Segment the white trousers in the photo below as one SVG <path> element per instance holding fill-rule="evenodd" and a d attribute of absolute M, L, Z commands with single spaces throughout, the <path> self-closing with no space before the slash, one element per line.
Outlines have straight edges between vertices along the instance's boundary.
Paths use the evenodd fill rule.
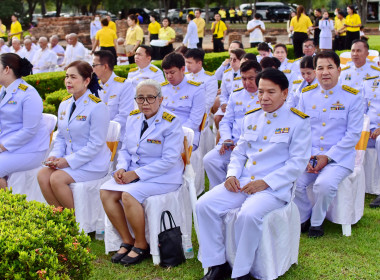
<path fill-rule="evenodd" d="M 307 173 L 306 171 L 297 179 L 296 186 L 296 195 L 294 201 L 297 205 L 300 213 L 301 223 L 306 222 L 310 217 L 311 221 L 311 226 L 320 226 L 323 222 L 330 204 L 336 195 L 338 187 L 341 181 L 343 181 L 352 171 L 346 168 L 333 163 L 332 163 L 325 166 L 319 174 Z M 315 200 L 315 204 L 313 206 L 307 195 L 307 187 L 312 183 L 313 192 Z"/>
<path fill-rule="evenodd" d="M 274 196 L 271 192 L 266 190 L 252 195 L 248 195 L 244 193 L 234 193 L 227 190 L 223 184 L 218 185 L 199 199 L 196 205 L 196 209 L 199 227 L 199 238 L 202 266 L 205 268 L 226 263 L 226 257 L 224 224 L 223 217 L 232 209 L 241 207 L 235 223 L 235 241 L 237 250 L 232 273 L 232 278 L 243 276 L 249 273 L 254 261 L 255 254 L 262 236 L 262 229 L 263 219 L 266 214 L 285 205 L 285 202 Z"/>
<path fill-rule="evenodd" d="M 230 150 L 226 151 L 224 155 L 220 155 L 219 151 L 220 145 L 210 151 L 204 156 L 203 161 L 205 170 L 209 179 L 209 183 L 210 191 L 214 187 L 222 183 L 226 180 L 227 168 L 230 161 L 231 152 Z"/>

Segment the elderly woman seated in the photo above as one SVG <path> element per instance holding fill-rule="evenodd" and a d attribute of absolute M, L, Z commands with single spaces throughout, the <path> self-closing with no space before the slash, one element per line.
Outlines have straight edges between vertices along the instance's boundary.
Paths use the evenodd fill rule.
<path fill-rule="evenodd" d="M 145 219 L 144 210 L 141 204 L 149 197 L 174 191 L 178 189 L 182 183 L 183 163 L 181 156 L 181 151 L 184 137 L 180 120 L 161 106 L 163 99 L 160 85 L 155 81 L 150 79 L 142 82 L 136 87 L 136 99 L 139 109 L 131 112 L 126 124 L 126 132 L 121 150 L 119 151 L 117 169 L 112 179 L 106 182 L 101 188 L 101 198 L 106 214 L 120 235 L 123 241 L 118 252 L 112 256 L 111 262 L 127 265 L 135 264 L 140 262 L 149 255 L 149 246 L 145 238 Z M 134 240 L 128 229 L 127 220 L 132 228 L 135 238 Z"/>

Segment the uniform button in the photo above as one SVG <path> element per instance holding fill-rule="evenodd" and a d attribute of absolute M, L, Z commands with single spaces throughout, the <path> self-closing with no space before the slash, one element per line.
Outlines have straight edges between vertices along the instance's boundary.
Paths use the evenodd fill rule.
<path fill-rule="evenodd" d="M 259 152 L 262 152 L 262 149 L 259 149 Z"/>
<path fill-rule="evenodd" d="M 172 101 L 173 104 L 176 102 Z"/>
<path fill-rule="evenodd" d="M 251 176 L 251 180 L 254 180 L 255 178 L 255 176 Z"/>
<path fill-rule="evenodd" d="M 269 120 L 268 119 L 267 124 L 270 124 L 272 122 Z"/>
<path fill-rule="evenodd" d="M 333 94 L 333 91 L 329 91 L 329 94 Z"/>
<path fill-rule="evenodd" d="M 139 145 L 140 144 L 137 144 L 137 148 Z"/>
<path fill-rule="evenodd" d="M 314 105 L 313 104 L 312 109 L 316 109 L 316 105 Z"/>
<path fill-rule="evenodd" d="M 267 140 L 267 136 L 264 136 L 263 139 L 266 140 Z"/>
<path fill-rule="evenodd" d="M 321 93 L 324 93 L 324 90 L 322 90 Z"/>
<path fill-rule="evenodd" d="M 376 94 L 374 94 L 375 99 L 376 98 Z"/>
<path fill-rule="evenodd" d="M 250 106 L 251 105 L 246 106 L 249 108 Z"/>
<path fill-rule="evenodd" d="M 105 85 L 108 87 L 108 84 Z"/>
<path fill-rule="evenodd" d="M 324 122 L 323 121 L 322 126 L 326 126 L 326 123 Z"/>
<path fill-rule="evenodd" d="M 105 95 L 106 93 L 106 91 L 102 91 L 104 92 Z"/>
<path fill-rule="evenodd" d="M 324 108 L 323 111 L 324 112 L 328 111 Z"/>
<path fill-rule="evenodd" d="M 324 137 L 322 136 L 321 135 L 320 140 L 324 140 Z"/>
<path fill-rule="evenodd" d="M 380 113 L 378 113 L 377 116 L 380 116 Z"/>
<path fill-rule="evenodd" d="M 323 96 L 326 98 L 328 98 L 328 95 Z"/>
<path fill-rule="evenodd" d="M 68 127 L 67 130 L 68 131 L 69 131 Z"/>
<path fill-rule="evenodd" d="M 275 113 L 274 112 L 273 117 L 277 117 L 277 114 Z"/>
<path fill-rule="evenodd" d="M 320 151 L 323 151 L 325 149 L 322 147 L 320 147 Z"/>
<path fill-rule="evenodd" d="M 69 142 L 71 143 L 72 142 L 70 138 Z"/>
<path fill-rule="evenodd" d="M 253 161 L 252 164 L 255 165 L 256 165 L 256 161 Z"/>

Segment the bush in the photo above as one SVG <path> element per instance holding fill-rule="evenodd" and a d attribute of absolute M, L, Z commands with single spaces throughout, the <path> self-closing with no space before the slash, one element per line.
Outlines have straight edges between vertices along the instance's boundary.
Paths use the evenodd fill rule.
<path fill-rule="evenodd" d="M 87 279 L 92 269 L 92 260 L 95 258 L 89 251 L 90 238 L 84 232 L 78 233 L 79 229 L 75 219 L 74 212 L 67 209 L 56 208 L 34 201 L 28 202 L 25 195 L 13 194 L 10 191 L 0 190 L 0 217 L 1 221 L 0 226 L 0 279 Z"/>
<path fill-rule="evenodd" d="M 60 89 L 64 89 L 65 87 L 64 82 L 65 76 L 65 72 L 62 71 L 60 72 L 43 73 L 32 75 L 30 75 L 24 78 L 25 81 L 31 85 L 37 90 L 40 95 L 42 99 L 45 99 L 45 94 L 50 93 Z"/>
<path fill-rule="evenodd" d="M 49 104 L 54 105 L 57 110 L 63 98 L 69 95 L 69 94 L 66 89 L 63 89 L 47 94 L 45 100 L 47 104 Z"/>

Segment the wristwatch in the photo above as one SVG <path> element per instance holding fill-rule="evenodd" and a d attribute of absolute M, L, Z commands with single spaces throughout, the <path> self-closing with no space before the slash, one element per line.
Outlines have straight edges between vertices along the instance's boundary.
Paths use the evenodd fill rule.
<path fill-rule="evenodd" d="M 328 159 L 327 164 L 329 164 L 334 161 L 333 159 L 327 156 L 327 161 Z"/>

